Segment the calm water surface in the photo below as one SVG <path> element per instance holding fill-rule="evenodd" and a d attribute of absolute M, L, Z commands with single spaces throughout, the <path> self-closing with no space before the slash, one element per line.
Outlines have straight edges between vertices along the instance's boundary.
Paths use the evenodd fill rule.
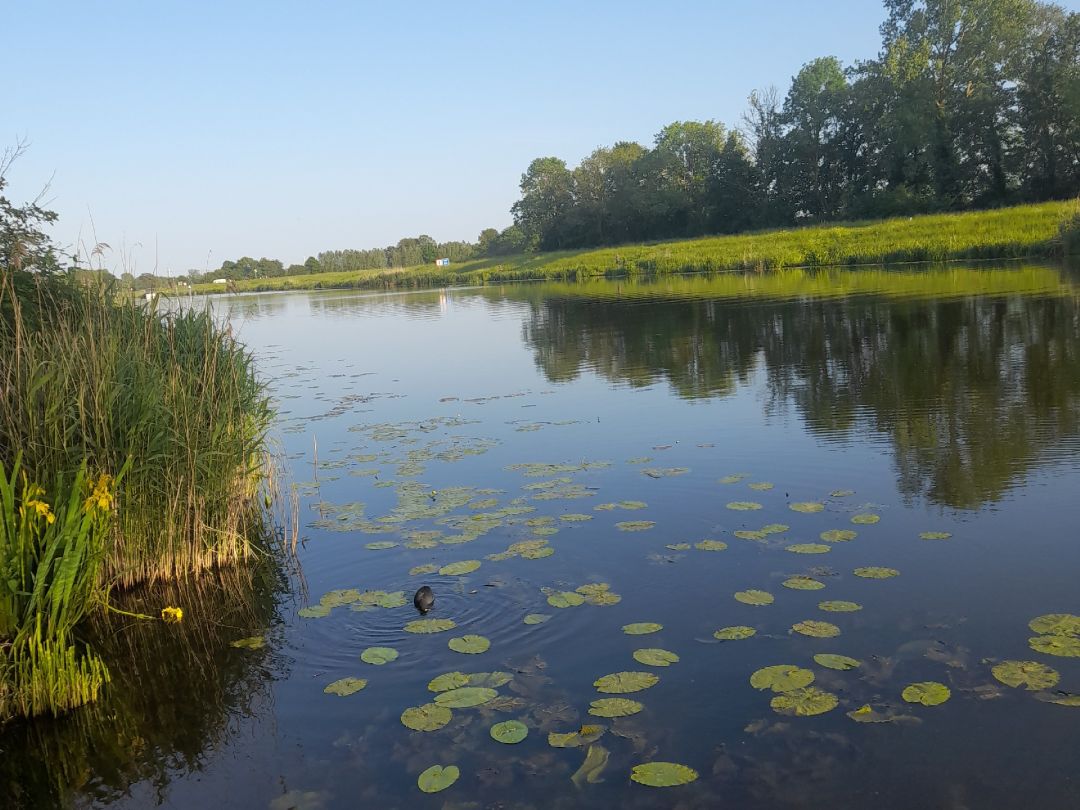
<path fill-rule="evenodd" d="M 327 292 L 242 296 L 214 301 L 255 354 L 278 402 L 280 440 L 300 496 L 303 576 L 246 585 L 244 609 L 211 600 L 189 603 L 183 639 L 155 634 L 141 699 L 111 699 L 109 722 L 61 723 L 18 742 L 28 759 L 53 758 L 83 805 L 258 808 L 673 807 L 1076 808 L 1080 708 L 1046 702 L 1080 690 L 1080 659 L 1044 655 L 1029 648 L 1029 620 L 1044 613 L 1080 613 L 1080 287 L 1058 268 L 1006 267 L 939 271 L 904 270 L 518 286 L 395 294 Z M 511 673 L 492 703 L 455 710 L 449 725 L 430 733 L 410 730 L 398 719 L 405 709 L 431 702 L 430 679 L 450 671 Z M 748 680 L 755 670 L 775 663 L 806 667 L 840 705 L 816 717 L 782 716 Z M 414 607 L 372 607 L 348 593 L 323 618 L 298 615 L 336 588 L 411 593 L 423 583 L 438 594 L 431 618 L 453 620 L 454 629 L 424 636 L 403 631 Z M 629 697 L 644 704 L 640 714 L 614 720 L 589 716 L 596 678 L 619 671 L 654 672 L 660 682 Z M 589 747 L 552 748 L 547 734 L 577 731 L 584 724 L 600 724 L 607 763 L 596 782 L 572 779 Z M 990 667 L 1004 659 L 1039 661 L 1060 672 L 1058 686 L 1042 692 L 1010 688 L 993 679 Z M 691 785 L 660 790 L 630 782 L 632 767 L 651 760 L 683 763 L 701 774 Z M 547 595 L 593 583 L 610 585 L 608 603 L 553 608 Z M 461 778 L 445 792 L 426 796 L 415 786 L 418 774 L 432 764 L 458 765 Z M 903 702 L 902 689 L 923 680 L 948 685 L 952 699 L 933 708 Z M 515 746 L 494 741 L 488 728 L 508 718 L 524 721 L 530 734 Z M 634 661 L 641 647 L 674 651 L 679 661 L 661 669 Z M 484 635 L 491 649 L 471 656 L 447 648 L 451 637 Z M 347 676 L 368 679 L 366 688 L 345 698 L 323 693 L 323 687 Z M 830 621 L 841 634 L 815 639 L 791 631 L 802 620 Z M 836 672 L 814 663 L 819 652 L 854 656 L 860 667 Z M 398 660 L 376 667 L 358 658 L 368 646 L 394 647 Z M 409 571 L 470 560 L 481 564 L 465 576 Z M 719 642 L 713 631 L 733 625 L 755 628 L 751 639 Z M 814 576 L 825 588 L 797 591 L 781 584 L 794 575 Z M 765 590 L 776 599 L 766 606 L 742 604 L 734 593 Z M 878 580 L 853 575 L 865 565 L 894 568 L 900 576 Z M 887 723 L 859 723 L 847 714 L 869 703 Z M 655 635 L 627 635 L 620 628 L 635 621 L 663 624 Z M 264 649 L 237 649 L 229 642 L 266 631 Z M 823 543 L 818 536 L 829 529 L 854 529 L 854 540 Z M 856 612 L 823 612 L 825 599 L 856 602 Z M 770 524 L 790 527 L 758 539 L 736 536 Z M 497 554 L 524 540 L 535 559 Z M 818 543 L 826 553 L 794 554 L 789 545 Z M 724 550 L 698 550 L 702 539 L 726 542 Z M 644 531 L 622 531 L 624 521 L 649 521 Z M 803 501 L 822 505 L 816 513 L 790 509 Z M 528 613 L 551 618 L 525 625 Z"/>

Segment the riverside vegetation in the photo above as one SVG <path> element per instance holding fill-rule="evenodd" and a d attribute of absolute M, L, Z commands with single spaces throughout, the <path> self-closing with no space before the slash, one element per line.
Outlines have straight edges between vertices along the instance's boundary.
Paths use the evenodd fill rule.
<path fill-rule="evenodd" d="M 258 555 L 267 531 L 271 481 L 264 446 L 272 415 L 262 383 L 255 376 L 251 356 L 208 311 L 166 313 L 118 300 L 114 284 L 85 286 L 65 266 L 41 228 L 54 217 L 35 205 L 17 206 L 1 195 L 5 184 L 0 170 L 0 725 L 14 718 L 59 713 L 94 700 L 110 677 L 109 661 L 95 649 L 93 623 L 115 608 L 110 596 L 157 583 L 172 583 Z M 183 621 L 183 606 L 164 605 L 154 614 L 126 612 L 129 617 L 175 623 Z"/>

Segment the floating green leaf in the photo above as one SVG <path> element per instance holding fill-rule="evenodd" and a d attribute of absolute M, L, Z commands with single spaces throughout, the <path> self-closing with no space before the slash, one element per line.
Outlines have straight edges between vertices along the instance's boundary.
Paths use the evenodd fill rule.
<path fill-rule="evenodd" d="M 478 635 L 469 634 L 461 637 L 451 638 L 448 643 L 448 647 L 455 652 L 466 654 L 479 654 L 487 651 L 490 647 L 490 640 L 485 637 Z"/>
<path fill-rule="evenodd" d="M 621 531 L 628 532 L 635 532 L 648 530 L 652 528 L 656 525 L 654 521 L 641 520 L 639 521 L 625 521 L 616 523 L 616 528 Z"/>
<path fill-rule="evenodd" d="M 945 702 L 951 697 L 951 690 L 943 684 L 931 681 L 911 684 L 902 691 L 902 698 L 906 701 L 912 703 L 919 703 L 926 706 L 936 706 Z"/>
<path fill-rule="evenodd" d="M 804 554 L 818 554 L 827 553 L 831 551 L 830 545 L 811 543 L 800 543 L 787 546 L 786 550 L 793 553 Z"/>
<path fill-rule="evenodd" d="M 749 484 L 749 489 L 757 491 L 768 491 L 774 489 L 774 484 L 770 482 L 763 481 Z"/>
<path fill-rule="evenodd" d="M 333 682 L 324 688 L 324 693 L 342 696 L 348 696 L 365 688 L 368 682 L 367 680 L 353 677 L 346 677 Z"/>
<path fill-rule="evenodd" d="M 376 542 L 367 543 L 365 547 L 370 550 L 384 550 L 393 548 L 399 545 L 397 542 L 389 541 L 378 541 Z"/>
<path fill-rule="evenodd" d="M 760 530 L 767 535 L 783 533 L 789 530 L 790 526 L 783 524 L 773 523 L 775 524 L 768 524 Z"/>
<path fill-rule="evenodd" d="M 478 706 L 488 702 L 499 695 L 494 688 L 469 686 L 445 691 L 436 695 L 435 700 L 437 705 L 449 708 L 468 708 Z"/>
<path fill-rule="evenodd" d="M 759 669 L 750 676 L 750 683 L 756 689 L 763 690 L 768 689 L 778 693 L 788 692 L 808 686 L 816 679 L 812 671 L 792 665 L 774 665 Z"/>
<path fill-rule="evenodd" d="M 824 601 L 819 603 L 819 609 L 830 612 L 855 612 L 863 609 L 860 604 L 848 601 L 836 600 L 831 601 Z"/>
<path fill-rule="evenodd" d="M 1030 661 L 1024 661 L 1006 660 L 992 667 L 992 673 L 997 680 L 1011 687 L 1025 686 L 1029 690 L 1050 689 L 1058 683 L 1060 676 L 1057 671 L 1041 663 Z"/>
<path fill-rule="evenodd" d="M 587 514 L 573 513 L 565 514 L 560 516 L 560 520 L 567 522 L 585 522 L 593 519 L 593 516 Z"/>
<path fill-rule="evenodd" d="M 748 590 L 734 593 L 734 598 L 738 601 L 744 604 L 756 606 L 764 606 L 772 604 L 775 600 L 774 596 L 766 591 L 758 590 Z"/>
<path fill-rule="evenodd" d="M 789 504 L 789 509 L 796 512 L 803 513 L 818 513 L 824 510 L 824 504 L 817 502 L 797 502 Z"/>
<path fill-rule="evenodd" d="M 836 626 L 827 622 L 811 620 L 806 620 L 793 625 L 792 630 L 806 636 L 818 638 L 830 638 L 840 635 L 840 629 Z"/>
<path fill-rule="evenodd" d="M 622 631 L 629 635 L 641 635 L 654 633 L 663 629 L 663 625 L 658 623 L 642 622 L 629 624 L 622 627 Z"/>
<path fill-rule="evenodd" d="M 419 776 L 417 782 L 419 789 L 426 793 L 437 793 L 453 785 L 458 779 L 460 775 L 459 767 L 452 765 L 445 767 L 438 765 L 434 765 L 423 771 Z"/>
<path fill-rule="evenodd" d="M 468 574 L 478 569 L 481 565 L 480 560 L 466 560 L 449 564 L 440 568 L 438 572 L 442 575 L 450 575 L 455 576 Z"/>
<path fill-rule="evenodd" d="M 375 592 L 374 600 L 374 604 L 381 608 L 394 608 L 404 606 L 408 604 L 404 591 L 397 591 L 395 592 Z"/>
<path fill-rule="evenodd" d="M 728 548 L 728 544 L 722 541 L 714 540 L 702 540 L 695 544 L 695 548 L 704 551 L 721 551 Z"/>
<path fill-rule="evenodd" d="M 737 501 L 726 504 L 727 509 L 735 511 L 753 511 L 762 509 L 763 505 L 755 502 L 741 501 Z"/>
<path fill-rule="evenodd" d="M 513 674 L 508 672 L 500 671 L 494 671 L 492 672 L 484 672 L 471 674 L 467 676 L 468 681 L 467 686 L 485 687 L 495 689 L 509 683 L 513 678 Z"/>
<path fill-rule="evenodd" d="M 231 642 L 230 646 L 245 649 L 259 649 L 265 647 L 265 636 L 259 635 L 240 639 Z"/>
<path fill-rule="evenodd" d="M 691 544 L 683 542 L 681 543 L 677 543 L 667 544 L 666 547 L 667 548 L 674 551 L 685 551 L 691 549 Z"/>
<path fill-rule="evenodd" d="M 418 634 L 429 634 L 447 631 L 455 628 L 456 624 L 453 620 L 447 619 L 421 619 L 408 622 L 403 629 L 407 632 Z"/>
<path fill-rule="evenodd" d="M 790 589 L 799 590 L 819 590 L 826 587 L 823 583 L 811 577 L 802 575 L 795 575 L 783 581 L 782 585 Z"/>
<path fill-rule="evenodd" d="M 838 704 L 838 698 L 833 694 L 815 687 L 808 687 L 778 694 L 770 702 L 771 706 L 777 713 L 794 716 L 814 716 L 823 714 L 835 708 Z"/>
<path fill-rule="evenodd" d="M 853 573 L 857 576 L 864 578 L 879 579 L 886 579 L 898 576 L 900 572 L 895 569 L 884 567 L 873 567 L 866 567 L 856 568 Z"/>
<path fill-rule="evenodd" d="M 722 641 L 733 640 L 742 640 L 754 636 L 757 632 L 755 628 L 747 626 L 728 626 L 720 629 L 714 632 L 714 637 Z"/>
<path fill-rule="evenodd" d="M 1080 657 L 1080 638 L 1062 635 L 1047 635 L 1029 638 L 1029 646 L 1036 651 L 1041 653 L 1063 657 Z"/>
<path fill-rule="evenodd" d="M 920 539 L 927 540 L 949 540 L 953 535 L 949 532 L 930 531 L 932 532 L 923 532 L 919 534 Z"/>
<path fill-rule="evenodd" d="M 737 530 L 732 533 L 737 538 L 746 540 L 761 541 L 767 538 L 767 533 L 761 530 Z"/>
<path fill-rule="evenodd" d="M 585 597 L 579 593 L 568 591 L 558 591 L 551 594 L 547 597 L 547 601 L 552 607 L 561 608 L 567 608 L 582 605 L 585 601 Z"/>
<path fill-rule="evenodd" d="M 506 744 L 514 744 L 519 743 L 527 737 L 528 733 L 528 727 L 523 723 L 517 720 L 510 720 L 494 724 L 490 729 L 490 736 L 498 742 Z"/>
<path fill-rule="evenodd" d="M 659 677 L 652 673 L 646 672 L 628 672 L 624 671 L 603 676 L 594 682 L 594 686 L 602 693 L 615 694 L 623 694 L 636 692 L 649 688 L 659 682 Z"/>
<path fill-rule="evenodd" d="M 743 480 L 748 476 L 745 474 L 734 474 L 725 476 L 719 479 L 719 483 L 724 484 L 734 484 Z"/>
<path fill-rule="evenodd" d="M 855 494 L 854 490 L 846 489 L 840 489 L 836 490 L 833 490 L 830 494 L 831 497 L 848 497 Z"/>
<path fill-rule="evenodd" d="M 298 612 L 298 616 L 305 618 L 318 618 L 328 616 L 331 611 L 331 607 L 323 604 L 318 604 L 301 608 Z"/>
<path fill-rule="evenodd" d="M 552 616 L 548 614 L 531 613 L 526 615 L 523 620 L 523 623 L 527 625 L 537 625 L 548 621 Z"/>
<path fill-rule="evenodd" d="M 835 654 L 821 653 L 813 656 L 815 662 L 826 668 L 839 671 L 844 671 L 856 668 L 862 664 L 856 659 L 847 656 Z"/>
<path fill-rule="evenodd" d="M 369 647 L 362 652 L 360 656 L 361 660 L 368 664 L 377 665 L 382 665 L 395 661 L 399 656 L 398 651 L 392 648 L 386 647 Z"/>
<path fill-rule="evenodd" d="M 428 703 L 420 706 L 407 708 L 400 716 L 401 723 L 412 730 L 427 732 L 438 730 L 450 722 L 452 714 L 449 708 L 433 703 Z"/>
<path fill-rule="evenodd" d="M 634 782 L 652 787 L 668 787 L 684 785 L 695 781 L 698 777 L 698 772 L 686 766 L 677 763 L 665 762 L 652 762 L 638 765 L 632 769 L 631 778 Z"/>
<path fill-rule="evenodd" d="M 571 781 L 580 789 L 582 782 L 594 784 L 602 781 L 601 775 L 609 760 L 610 752 L 598 744 L 594 744 L 589 746 L 585 760 L 579 768 L 571 777 Z"/>
<path fill-rule="evenodd" d="M 418 575 L 425 575 L 434 573 L 438 570 L 438 566 L 435 564 L 425 564 L 423 565 L 415 566 L 409 570 L 409 575 L 413 576 Z"/>
<path fill-rule="evenodd" d="M 634 651 L 633 656 L 638 662 L 649 666 L 666 667 L 673 663 L 679 662 L 680 658 L 677 654 L 669 651 L 657 648 L 644 648 Z"/>
<path fill-rule="evenodd" d="M 859 525 L 872 525 L 878 523 L 880 520 L 880 516 L 872 513 L 861 513 L 854 515 L 851 519 L 851 523 Z"/>
<path fill-rule="evenodd" d="M 615 718 L 629 716 L 636 714 L 643 710 L 643 704 L 627 698 L 602 698 L 591 702 L 589 711 L 590 715 L 607 718 Z"/>
<path fill-rule="evenodd" d="M 1064 613 L 1042 615 L 1031 620 L 1029 626 L 1033 632 L 1046 635 L 1053 635 L 1076 636 L 1080 635 L 1080 616 Z"/>
<path fill-rule="evenodd" d="M 819 536 L 821 540 L 832 543 L 841 542 L 845 542 L 853 540 L 857 537 L 857 533 L 853 530 L 835 529 L 823 531 Z"/>
<path fill-rule="evenodd" d="M 469 677 L 463 673 L 455 671 L 442 674 L 431 680 L 428 685 L 428 689 L 433 692 L 442 692 L 463 687 L 469 684 Z"/>
<path fill-rule="evenodd" d="M 578 731 L 565 733 L 549 732 L 548 737 L 549 746 L 561 748 L 578 747 L 593 743 L 603 735 L 605 731 L 603 726 L 595 725 L 587 726 L 583 725 Z"/>
<path fill-rule="evenodd" d="M 642 474 L 652 478 L 657 478 L 670 477 L 682 475 L 690 472 L 689 468 L 681 467 L 672 467 L 670 468 L 649 468 L 641 470 Z"/>
<path fill-rule="evenodd" d="M 342 606 L 360 600 L 361 594 L 356 588 L 332 590 L 326 593 L 320 598 L 320 605 L 330 608 Z"/>

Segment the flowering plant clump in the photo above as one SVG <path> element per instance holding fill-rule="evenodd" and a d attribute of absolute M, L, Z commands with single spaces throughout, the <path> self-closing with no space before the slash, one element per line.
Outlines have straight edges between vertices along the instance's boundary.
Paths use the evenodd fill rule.
<path fill-rule="evenodd" d="M 45 519 L 47 524 L 52 525 L 55 521 L 55 516 L 52 512 L 48 503 L 42 500 L 46 491 L 39 485 L 30 483 L 25 485 L 22 505 L 20 507 L 20 515 L 24 520 L 28 511 L 33 514 Z"/>
<path fill-rule="evenodd" d="M 110 512 L 115 504 L 115 498 L 112 488 L 114 481 L 113 477 L 106 473 L 102 473 L 93 484 L 91 493 L 85 500 L 83 504 L 84 511 L 88 513 L 93 511 Z"/>
<path fill-rule="evenodd" d="M 161 612 L 161 619 L 167 623 L 178 623 L 182 621 L 183 617 L 183 612 L 182 608 L 169 606 L 162 609 Z"/>

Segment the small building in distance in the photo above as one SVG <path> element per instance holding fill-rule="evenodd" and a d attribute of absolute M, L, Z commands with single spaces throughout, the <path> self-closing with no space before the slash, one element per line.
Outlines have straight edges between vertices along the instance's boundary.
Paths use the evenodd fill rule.
<path fill-rule="evenodd" d="M 435 260 L 435 266 L 439 267 L 448 266 L 450 265 L 450 258 L 439 258 Z"/>
<path fill-rule="evenodd" d="M 228 280 L 224 278 L 218 278 L 213 280 L 212 284 L 227 284 Z"/>

